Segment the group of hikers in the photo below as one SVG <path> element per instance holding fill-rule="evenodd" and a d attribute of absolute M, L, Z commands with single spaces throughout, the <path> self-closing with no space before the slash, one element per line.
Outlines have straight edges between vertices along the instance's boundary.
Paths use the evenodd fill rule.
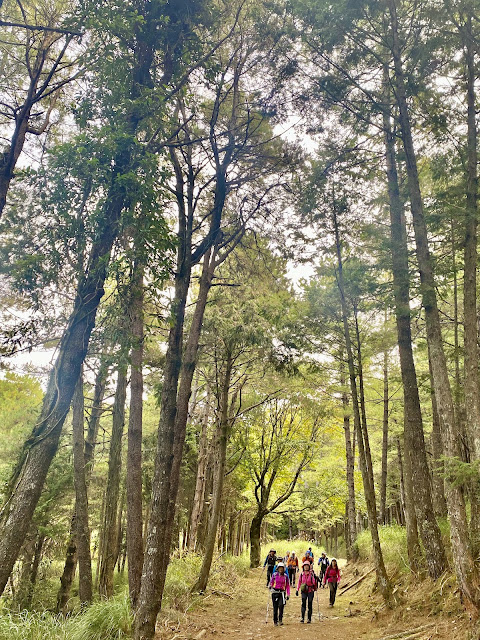
<path fill-rule="evenodd" d="M 330 561 L 324 551 L 318 560 L 319 571 L 318 576 L 314 570 L 314 555 L 310 547 L 305 553 L 300 564 L 295 552 L 288 552 L 285 557 L 277 557 L 275 549 L 271 549 L 264 562 L 263 569 L 267 568 L 267 587 L 270 588 L 273 607 L 273 619 L 275 625 L 283 625 L 283 615 L 286 602 L 290 596 L 290 587 L 295 587 L 296 577 L 300 565 L 301 569 L 296 586 L 295 595 L 301 595 L 301 623 L 305 623 L 305 616 L 307 612 L 307 623 L 311 623 L 312 619 L 313 603 L 314 596 L 319 587 L 324 588 L 328 585 L 330 591 L 329 606 L 334 607 L 337 589 L 341 576 L 337 561 L 334 557 Z"/>

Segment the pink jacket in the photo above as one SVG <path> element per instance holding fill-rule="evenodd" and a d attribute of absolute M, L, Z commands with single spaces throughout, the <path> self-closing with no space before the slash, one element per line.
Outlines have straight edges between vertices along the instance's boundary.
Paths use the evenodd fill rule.
<path fill-rule="evenodd" d="M 340 581 L 341 574 L 339 568 L 335 569 L 330 566 L 326 569 L 324 580 L 324 584 L 328 582 L 339 583 Z"/>
<path fill-rule="evenodd" d="M 290 597 L 290 584 L 289 579 L 286 574 L 280 575 L 277 571 L 272 577 L 270 583 L 270 587 L 277 590 L 286 591 L 286 595 Z"/>
<path fill-rule="evenodd" d="M 308 587 L 307 591 L 312 592 L 317 590 L 317 581 L 314 573 L 310 571 L 310 572 L 306 573 L 302 571 L 300 574 L 297 587 L 297 591 L 299 591 L 302 584 L 305 583 Z"/>

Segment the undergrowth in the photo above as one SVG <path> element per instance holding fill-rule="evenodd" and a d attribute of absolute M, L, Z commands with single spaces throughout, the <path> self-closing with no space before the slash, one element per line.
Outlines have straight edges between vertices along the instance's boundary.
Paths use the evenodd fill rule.
<path fill-rule="evenodd" d="M 392 569 L 396 569 L 401 573 L 410 573 L 406 535 L 406 528 L 396 524 L 379 526 L 378 528 L 381 546 L 386 565 Z M 371 537 L 370 531 L 368 529 L 361 532 L 357 538 L 357 544 L 360 560 L 367 561 L 373 561 Z M 450 554 L 449 526 L 445 519 L 440 519 L 439 524 L 443 541 L 448 557 Z M 451 565 L 453 559 L 449 558 Z"/>
<path fill-rule="evenodd" d="M 0 610 L 0 640 L 122 640 L 130 637 L 132 622 L 125 571 L 124 574 L 115 574 L 115 596 L 109 600 L 98 600 L 82 613 L 75 609 L 78 604 L 77 598 L 72 598 L 73 610 L 71 616 L 65 619 L 54 614 L 46 608 L 39 611 L 23 611 L 19 613 L 10 611 L 4 606 Z M 198 555 L 189 555 L 182 558 L 173 558 L 168 570 L 161 617 L 165 623 L 179 622 L 202 597 L 191 593 L 191 588 L 200 570 L 202 557 Z M 211 594 L 216 592 L 234 595 L 237 576 L 246 576 L 249 565 L 247 556 L 239 557 L 223 556 L 213 561 L 207 592 Z M 42 591 L 42 597 L 37 599 L 45 602 L 54 602 L 54 589 L 58 588 L 58 583 L 48 579 L 38 583 L 37 589 Z M 75 594 L 77 585 L 71 590 Z"/>

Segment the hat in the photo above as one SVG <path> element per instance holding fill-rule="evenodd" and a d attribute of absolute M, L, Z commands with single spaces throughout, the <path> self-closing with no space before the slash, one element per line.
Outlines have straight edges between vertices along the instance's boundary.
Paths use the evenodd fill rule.
<path fill-rule="evenodd" d="M 270 549 L 269 553 L 275 553 L 275 550 L 274 549 Z"/>
<path fill-rule="evenodd" d="M 277 564 L 277 569 L 281 568 L 281 567 L 285 568 L 285 566 L 283 562 L 281 562 Z"/>
<path fill-rule="evenodd" d="M 306 560 L 306 561 L 303 562 L 302 567 L 303 568 L 305 566 L 309 566 L 307 567 L 311 568 L 311 564 L 310 562 Z"/>

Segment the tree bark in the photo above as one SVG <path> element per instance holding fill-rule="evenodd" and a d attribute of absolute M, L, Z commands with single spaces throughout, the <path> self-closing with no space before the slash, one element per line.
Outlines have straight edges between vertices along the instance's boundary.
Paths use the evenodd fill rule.
<path fill-rule="evenodd" d="M 84 452 L 86 481 L 88 485 L 93 468 L 94 454 L 100 421 L 103 410 L 102 404 L 105 391 L 108 369 L 105 359 L 102 357 L 95 382 L 93 400 L 85 443 Z M 76 528 L 75 519 L 75 508 L 72 517 L 70 527 L 70 533 L 67 545 L 66 555 L 63 572 L 60 581 L 60 586 L 57 596 L 56 613 L 65 613 L 70 596 L 71 586 L 73 582 L 77 560 Z"/>
<path fill-rule="evenodd" d="M 348 493 L 347 510 L 347 523 L 349 534 L 348 539 L 348 543 L 346 551 L 347 555 L 347 560 L 356 560 L 358 556 L 358 552 L 356 544 L 357 531 L 356 528 L 356 512 L 354 466 L 355 462 L 352 447 L 348 395 L 345 388 L 346 384 L 344 369 L 343 355 L 342 353 L 341 368 L 342 402 L 343 408 L 343 424 L 345 441 L 346 457 L 346 472 Z"/>
<path fill-rule="evenodd" d="M 477 77 L 475 59 L 475 41 L 472 31 L 472 15 L 469 14 L 461 31 L 464 50 L 467 102 L 467 159 L 464 258 L 464 355 L 465 399 L 466 419 L 470 452 L 470 460 L 480 460 L 480 385 L 478 365 L 480 354 L 478 344 L 477 313 L 477 262 L 478 258 L 477 245 L 478 209 L 478 137 L 476 121 L 476 103 L 475 82 Z M 473 548 L 476 554 L 480 546 L 480 511 L 478 505 L 479 480 L 473 479 L 469 488 L 471 499 L 470 529 Z"/>
<path fill-rule="evenodd" d="M 407 552 L 410 568 L 413 573 L 417 573 L 421 566 L 422 553 L 418 535 L 418 523 L 415 508 L 414 491 L 412 481 L 412 475 L 410 466 L 411 456 L 405 455 L 405 465 L 402 456 L 400 441 L 398 437 L 397 442 L 397 447 L 400 476 L 400 485 L 403 490 L 403 502 L 406 526 Z"/>
<path fill-rule="evenodd" d="M 445 496 L 445 486 L 444 479 L 445 467 L 443 459 L 443 449 L 438 410 L 433 386 L 433 382 L 430 363 L 429 362 L 430 371 L 431 393 L 432 415 L 432 432 L 431 436 L 433 457 L 432 464 L 432 476 L 433 498 L 435 513 L 437 517 L 447 517 L 447 506 Z"/>
<path fill-rule="evenodd" d="M 398 33 L 398 26 L 395 0 L 388 0 L 391 20 L 393 43 L 392 49 L 395 72 L 394 82 L 399 110 L 399 118 L 407 168 L 408 184 L 413 222 L 417 257 L 421 286 L 422 300 L 425 311 L 427 340 L 432 367 L 434 387 L 438 405 L 444 449 L 446 455 L 460 458 L 459 435 L 455 421 L 453 401 L 443 344 L 432 263 L 430 254 L 417 166 L 406 96 L 405 84 Z M 450 530 L 454 560 L 457 578 L 460 589 L 467 601 L 477 609 L 480 605 L 480 594 L 478 574 L 474 564 L 469 537 L 464 495 L 462 489 L 451 478 L 447 484 L 446 497 L 450 523 Z"/>
<path fill-rule="evenodd" d="M 340 297 L 349 375 L 354 421 L 354 425 L 359 451 L 360 463 L 364 487 L 365 498 L 367 506 L 378 587 L 386 603 L 390 603 L 392 597 L 390 582 L 387 575 L 378 533 L 375 495 L 372 476 L 368 469 L 360 412 L 357 384 L 349 322 L 343 274 L 343 265 L 340 236 L 336 212 L 334 203 L 333 210 L 333 221 L 335 233 L 335 244 L 337 259 L 337 281 Z"/>
<path fill-rule="evenodd" d="M 31 608 L 38 571 L 39 566 L 41 559 L 45 535 L 37 532 L 35 535 L 29 536 L 23 548 L 22 557 L 22 565 L 16 590 L 12 591 L 14 607 L 21 611 L 28 610 Z"/>
<path fill-rule="evenodd" d="M 233 357 L 229 353 L 226 359 L 219 406 L 220 411 L 217 419 L 215 451 L 216 452 L 214 469 L 213 490 L 211 504 L 211 511 L 209 520 L 204 554 L 199 576 L 191 591 L 203 592 L 207 585 L 214 552 L 223 493 L 223 489 L 225 474 L 227 448 L 231 422 L 229 415 L 229 394 L 231 382 L 233 362 Z"/>
<path fill-rule="evenodd" d="M 197 534 L 202 514 L 205 497 L 206 479 L 206 475 L 208 460 L 208 446 L 209 442 L 208 438 L 209 408 L 210 397 L 207 389 L 204 412 L 199 442 L 197 472 L 196 477 L 195 491 L 193 501 L 188 538 L 188 547 L 190 551 L 195 551 L 197 543 Z"/>
<path fill-rule="evenodd" d="M 99 560 L 100 564 L 99 581 L 99 592 L 101 596 L 108 598 L 113 597 L 113 577 L 117 554 L 117 515 L 119 499 L 120 485 L 122 440 L 125 422 L 125 409 L 127 378 L 127 367 L 122 363 L 118 368 L 118 375 L 113 410 L 112 430 L 109 453 L 107 482 L 105 500 L 105 508 L 101 538 Z"/>
<path fill-rule="evenodd" d="M 421 409 L 412 344 L 408 252 L 406 225 L 399 189 L 394 135 L 392 131 L 390 113 L 385 109 L 383 117 L 385 140 L 386 165 L 390 210 L 392 270 L 393 275 L 397 334 L 403 388 L 404 408 L 405 482 L 405 514 L 409 544 L 409 560 L 413 571 L 417 569 L 420 556 L 420 549 L 417 530 L 418 525 L 425 552 L 429 575 L 435 579 L 445 570 L 447 563 L 440 530 L 436 521 L 432 500 Z M 388 71 L 385 71 L 385 85 L 388 86 Z M 411 510 L 412 505 L 415 510 L 415 517 Z M 387 90 L 388 105 L 390 100 Z"/>
<path fill-rule="evenodd" d="M 77 553 L 79 569 L 79 598 L 82 605 L 91 603 L 92 597 L 92 575 L 89 520 L 88 515 L 88 505 L 85 456 L 84 449 L 84 411 L 83 378 L 82 372 L 77 383 L 73 400 L 72 414 L 74 474 L 75 496 L 75 522 Z"/>
<path fill-rule="evenodd" d="M 56 612 L 64 614 L 70 597 L 71 586 L 74 578 L 77 561 L 77 548 L 75 530 L 76 530 L 75 519 L 75 513 L 74 513 L 71 520 L 70 529 L 70 536 L 68 541 L 64 566 L 63 572 L 60 578 L 60 587 L 57 594 Z"/>
<path fill-rule="evenodd" d="M 250 554 L 250 567 L 253 568 L 260 566 L 261 562 L 261 545 L 260 540 L 261 526 L 263 521 L 264 515 L 261 510 L 257 510 L 256 514 L 252 520 L 250 527 L 250 545 L 251 549 Z"/>
<path fill-rule="evenodd" d="M 464 332 L 465 404 L 468 424 L 473 445 L 475 459 L 480 460 L 480 385 L 478 369 L 479 356 L 477 322 L 477 236 L 478 214 L 478 180 L 477 167 L 478 163 L 477 140 L 475 84 L 476 77 L 475 56 L 475 44 L 472 32 L 472 16 L 468 15 L 463 31 L 466 84 L 467 102 L 467 173 L 465 219 L 464 265 Z"/>
<path fill-rule="evenodd" d="M 388 446 L 389 416 L 389 392 L 388 369 L 388 354 L 386 350 L 384 351 L 383 374 L 383 418 L 382 441 L 381 483 L 380 494 L 380 506 L 379 521 L 381 524 L 385 524 L 386 501 L 387 491 L 387 482 Z"/>
<path fill-rule="evenodd" d="M 132 278 L 131 305 L 131 330 L 133 343 L 131 355 L 130 408 L 129 418 L 126 481 L 127 517 L 127 535 L 128 575 L 129 592 L 132 609 L 135 610 L 140 589 L 143 560 L 143 522 L 142 499 L 142 441 L 143 419 L 143 369 L 144 317 L 143 309 L 144 301 L 144 271 L 143 266 L 137 257 L 134 266 Z"/>

